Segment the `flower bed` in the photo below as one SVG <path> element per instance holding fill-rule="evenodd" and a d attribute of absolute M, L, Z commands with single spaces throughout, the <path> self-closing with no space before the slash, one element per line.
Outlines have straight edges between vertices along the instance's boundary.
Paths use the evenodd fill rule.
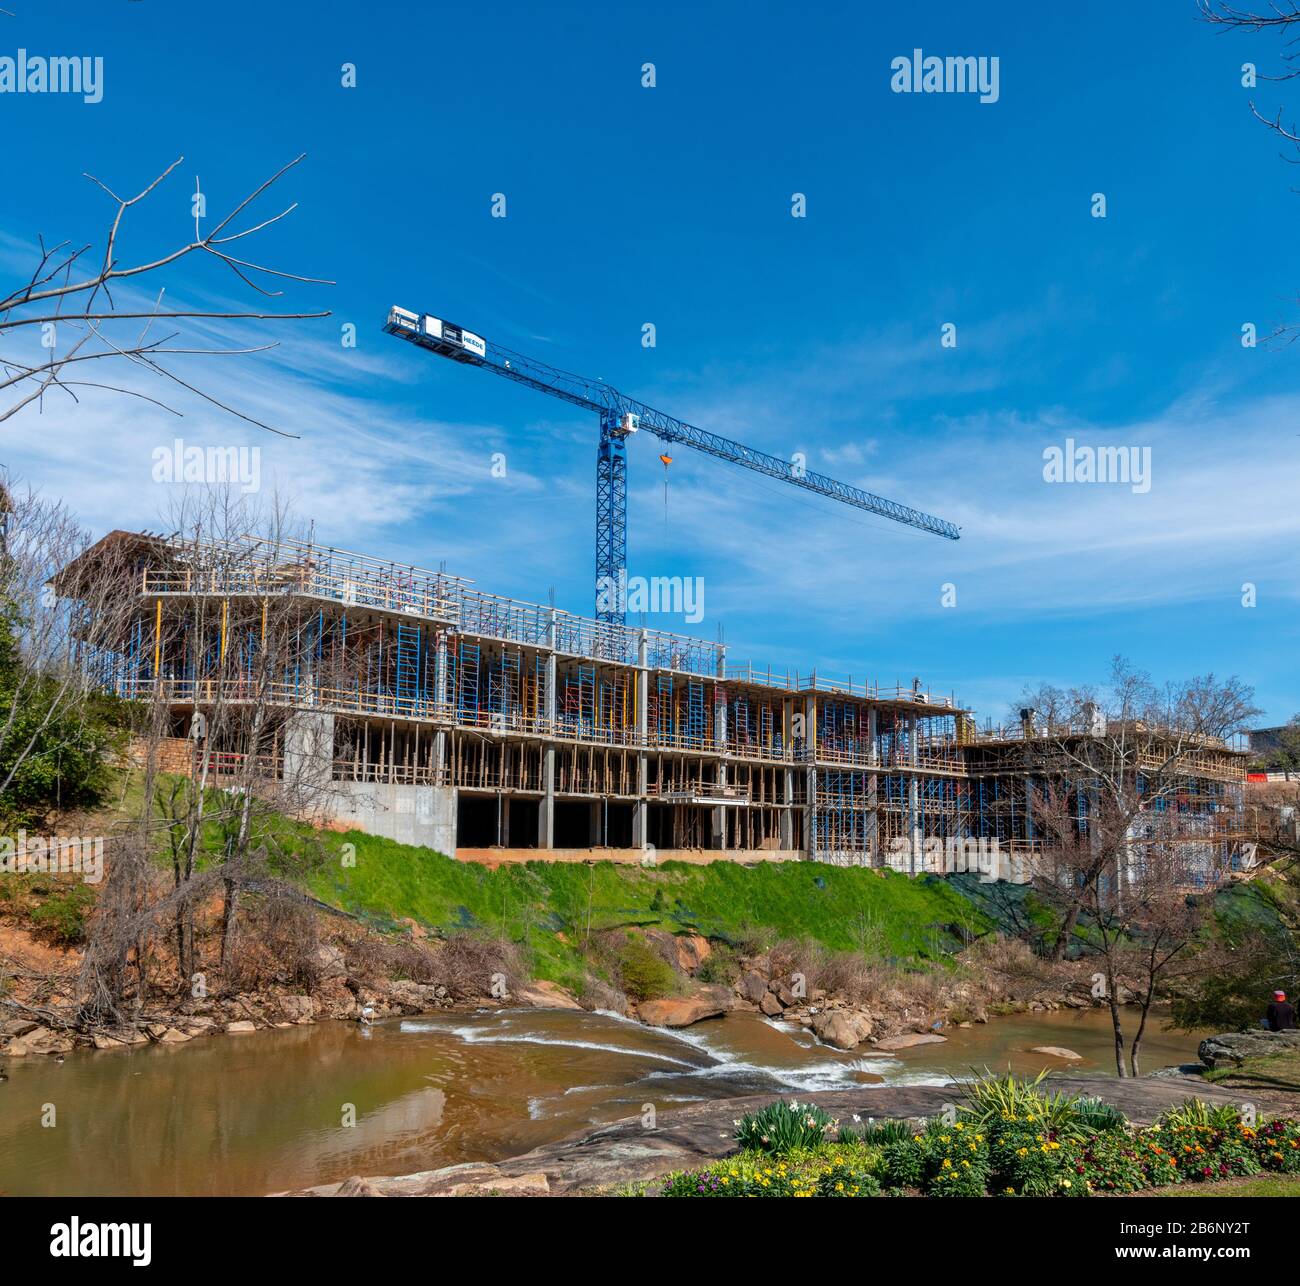
<path fill-rule="evenodd" d="M 1205 1182 L 1266 1172 L 1300 1175 L 1300 1119 L 1274 1118 L 1250 1125 L 1231 1108 L 1212 1108 L 1194 1099 L 1168 1112 L 1150 1127 L 1134 1127 L 1114 1111 L 1100 1110 L 1095 1100 L 1043 1092 L 1037 1083 L 987 1077 L 967 1088 L 965 1103 L 950 1120 L 936 1116 L 915 1132 L 896 1122 L 840 1127 L 817 1108 L 779 1102 L 736 1123 L 740 1154 L 702 1169 L 669 1175 L 662 1187 L 663 1196 L 873 1196 L 881 1194 L 943 1196 L 1084 1196 L 1101 1193 L 1127 1193 L 1175 1184 Z"/>

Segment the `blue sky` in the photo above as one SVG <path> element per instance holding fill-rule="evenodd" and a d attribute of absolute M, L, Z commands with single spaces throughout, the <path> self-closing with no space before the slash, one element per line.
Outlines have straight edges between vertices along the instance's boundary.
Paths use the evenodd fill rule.
<path fill-rule="evenodd" d="M 208 362 L 203 387 L 301 436 L 285 441 L 235 423 L 191 398 L 182 418 L 112 394 L 48 400 L 0 426 L 0 463 L 75 507 L 91 527 L 160 526 L 169 487 L 151 481 L 152 449 L 173 442 L 260 445 L 264 485 L 289 493 L 323 539 L 472 576 L 484 589 L 591 610 L 596 423 L 565 404 L 410 349 L 378 329 L 392 302 L 449 317 L 511 348 L 609 382 L 680 417 L 961 524 L 957 545 L 832 504 L 683 449 L 674 453 L 666 511 L 658 444 L 644 435 L 630 444 L 630 572 L 704 577 L 705 623 L 650 622 L 728 640 L 731 659 L 952 690 L 981 716 L 1000 718 L 1025 684 L 1098 681 L 1121 652 L 1163 679 L 1212 670 L 1252 682 L 1271 721 L 1297 711 L 1300 347 L 1244 350 L 1240 327 L 1297 319 L 1296 175 L 1247 106 L 1300 108 L 1300 84 L 1241 87 L 1241 63 L 1277 66 L 1271 38 L 1219 34 L 1197 21 L 1193 0 L 1161 0 L 1116 18 L 1114 6 L 905 5 L 224 4 L 216 11 L 123 0 L 45 6 L 6 0 L 0 51 L 103 56 L 104 101 L 1 93 L 0 271 L 10 280 L 28 266 L 36 234 L 101 243 L 108 204 L 81 172 L 122 190 L 140 187 L 180 154 L 186 161 L 129 223 L 122 256 L 151 256 L 187 235 L 195 175 L 216 214 L 300 151 L 309 154 L 262 210 L 300 203 L 257 247 L 274 264 L 339 284 L 290 288 L 284 306 L 332 309 L 332 318 L 291 328 L 273 354 Z M 928 54 L 998 56 L 1000 98 L 892 93 L 890 60 L 918 48 Z M 1151 489 L 1043 482 L 1043 450 L 1066 441 L 1151 449 Z M 161 275 L 170 300 L 256 302 L 220 264 L 185 263 Z M 245 323 L 210 335 L 258 343 L 269 329 Z M 807 218 L 790 217 L 792 193 L 807 195 Z M 957 326 L 957 348 L 939 346 L 943 323 Z M 342 324 L 357 325 L 358 347 L 340 346 Z M 356 64 L 357 87 L 340 86 L 341 64 Z M 1106 194 L 1107 218 L 1090 216 L 1094 192 Z M 506 453 L 507 477 L 492 477 L 492 453 Z M 642 323 L 655 323 L 657 347 L 642 348 Z M 642 63 L 655 63 L 657 86 L 642 88 Z M 496 192 L 506 194 L 507 218 L 490 217 Z"/>

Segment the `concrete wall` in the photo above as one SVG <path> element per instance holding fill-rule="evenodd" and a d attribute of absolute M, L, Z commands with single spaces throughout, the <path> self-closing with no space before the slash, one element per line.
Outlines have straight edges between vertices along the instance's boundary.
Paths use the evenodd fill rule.
<path fill-rule="evenodd" d="M 462 847 L 456 850 L 457 860 L 478 862 L 491 866 L 532 861 L 563 862 L 609 861 L 622 864 L 641 865 L 646 852 L 635 848 L 566 848 L 540 849 Z M 747 864 L 804 860 L 804 854 L 799 851 L 757 850 L 673 850 L 659 849 L 654 852 L 654 865 L 675 861 L 701 865 L 719 862 Z"/>
<path fill-rule="evenodd" d="M 336 781 L 332 783 L 327 811 L 335 821 L 352 824 L 367 833 L 392 839 L 402 843 L 431 848 L 448 855 L 455 853 L 456 810 L 456 791 L 448 787 L 380 784 Z"/>

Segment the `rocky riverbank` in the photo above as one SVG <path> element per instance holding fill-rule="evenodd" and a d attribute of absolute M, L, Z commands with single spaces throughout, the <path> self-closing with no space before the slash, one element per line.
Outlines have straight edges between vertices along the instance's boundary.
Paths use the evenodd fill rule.
<path fill-rule="evenodd" d="M 47 994 L 36 1004 L 11 995 L 0 1001 L 0 1052 L 11 1057 L 63 1055 L 78 1047 L 112 1049 L 153 1042 L 177 1045 L 203 1036 L 333 1020 L 366 1021 L 440 1011 L 523 1006 L 604 1011 L 659 1027 L 680 1028 L 734 1011 L 753 1012 L 809 1030 L 822 1043 L 841 1050 L 873 1049 L 885 1052 L 945 1039 L 943 1029 L 986 1022 L 991 1015 L 1091 1006 L 1085 984 L 1068 967 L 1053 969 L 1019 958 L 1011 962 L 970 958 L 961 975 L 889 972 L 863 963 L 858 973 L 845 975 L 843 960 L 804 959 L 791 948 L 718 960 L 722 948 L 700 935 L 646 929 L 638 937 L 670 970 L 658 994 L 634 998 L 614 984 L 592 976 L 576 994 L 548 981 L 509 982 L 508 960 L 492 958 L 490 945 L 475 945 L 469 967 L 463 957 L 467 944 L 435 944 L 376 960 L 374 942 L 361 936 L 318 944 L 310 961 L 309 986 L 268 983 L 255 990 L 169 998 L 161 993 L 126 1022 L 106 1026 L 81 1023 L 65 997 Z M 427 981 L 383 974 L 420 971 Z"/>
<path fill-rule="evenodd" d="M 517 1157 L 493 1163 L 472 1163 L 398 1176 L 352 1176 L 344 1181 L 275 1195 L 324 1196 L 450 1196 L 483 1195 L 550 1196 L 603 1195 L 651 1182 L 673 1171 L 696 1168 L 735 1152 L 734 1122 L 745 1113 L 758 1110 L 772 1101 L 771 1094 L 693 1104 L 660 1115 L 652 1128 L 639 1116 L 538 1148 Z M 1239 1094 L 1207 1085 L 1194 1075 L 1129 1079 L 1053 1078 L 1052 1088 L 1102 1097 L 1138 1125 L 1153 1121 L 1165 1110 L 1193 1096 L 1212 1103 L 1236 1103 Z M 799 1102 L 818 1105 L 836 1118 L 921 1119 L 934 1114 L 954 1098 L 951 1087 L 869 1086 L 851 1090 L 799 1095 Z M 1262 1112 L 1295 1111 L 1295 1097 L 1283 1094 L 1255 1096 Z"/>

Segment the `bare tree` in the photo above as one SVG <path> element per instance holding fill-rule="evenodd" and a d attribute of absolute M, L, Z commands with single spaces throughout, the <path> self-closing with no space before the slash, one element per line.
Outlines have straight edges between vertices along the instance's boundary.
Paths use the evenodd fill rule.
<path fill-rule="evenodd" d="M 1221 0 L 1198 0 L 1202 19 L 1222 32 L 1267 33 L 1281 35 L 1284 51 L 1280 56 L 1282 68 L 1274 76 L 1255 72 L 1256 81 L 1281 82 L 1300 76 L 1300 5 L 1294 0 L 1274 0 L 1264 9 L 1245 9 Z M 1249 102 L 1249 109 L 1256 119 L 1285 144 L 1282 159 L 1292 164 L 1300 164 L 1300 127 L 1284 120 L 1284 109 L 1280 107 L 1271 116 L 1260 111 L 1253 97 Z M 1289 345 L 1300 333 L 1300 326 L 1294 323 L 1279 323 L 1264 341 L 1283 339 Z M 1300 295 L 1291 302 L 1300 303 Z"/>
<path fill-rule="evenodd" d="M 140 1007 L 149 986 L 145 963 L 161 942 L 171 942 L 167 986 L 186 994 L 203 976 L 205 989 L 228 985 L 236 975 L 241 908 L 247 894 L 259 903 L 307 903 L 287 878 L 313 857 L 306 829 L 286 833 L 286 819 L 318 819 L 331 797 L 332 745 L 304 746 L 301 718 L 291 707 L 350 687 L 346 663 L 317 653 L 313 611 L 295 591 L 305 587 L 314 571 L 310 543 L 299 541 L 286 507 L 273 500 L 265 508 L 246 497 L 209 490 L 186 497 L 170 516 L 177 534 L 154 541 L 147 591 L 174 595 L 171 608 L 154 616 L 154 662 L 124 679 L 124 691 L 145 711 L 135 745 L 144 802 L 117 861 L 110 860 L 101 908 L 92 921 L 81 981 L 87 1022 L 120 1022 Z M 203 956 L 198 920 L 215 897 L 220 901 L 216 946 Z M 311 678 L 288 698 L 285 678 L 307 665 Z M 265 921 L 282 933 L 295 917 L 290 912 L 270 914 Z M 154 860 L 142 867 L 139 854 L 164 856 L 170 880 Z"/>
<path fill-rule="evenodd" d="M 1189 890 L 1214 888 L 1224 878 L 1222 851 L 1238 837 L 1224 826 L 1240 825 L 1235 769 L 1224 739 L 1257 714 L 1251 690 L 1234 677 L 1218 681 L 1211 674 L 1157 689 L 1148 676 L 1117 656 L 1103 704 L 1088 704 L 1080 721 L 1025 729 L 1025 768 L 1032 782 L 1027 799 L 1037 845 L 1031 862 L 1034 884 L 1061 916 L 1054 954 L 1059 961 L 1070 946 L 1100 955 L 1115 1034 L 1117 1073 L 1125 1076 L 1125 1042 L 1119 997 L 1122 989 L 1133 993 L 1142 1009 L 1138 1029 L 1128 1053 L 1128 1068 L 1135 1073 L 1147 1015 L 1158 989 L 1196 934 L 1200 912 Z M 1089 932 L 1078 931 L 1085 917 Z"/>
<path fill-rule="evenodd" d="M 193 238 L 154 257 L 127 264 L 119 259 L 119 240 L 127 214 L 148 197 L 183 163 L 180 157 L 133 196 L 122 197 L 92 175 L 86 175 L 115 205 L 101 256 L 91 265 L 93 245 L 62 241 L 50 246 L 39 237 L 39 256 L 29 279 L 0 296 L 0 344 L 13 344 L 31 328 L 39 328 L 45 357 L 20 358 L 14 348 L 0 349 L 0 397 L 13 397 L 7 408 L 0 402 L 0 423 L 56 389 L 77 403 L 79 390 L 95 387 L 138 397 L 180 415 L 168 402 L 123 384 L 103 382 L 96 374 L 103 363 L 114 362 L 161 381 L 164 386 L 193 393 L 220 410 L 264 429 L 284 433 L 209 394 L 174 371 L 169 359 L 177 357 L 246 355 L 276 347 L 274 343 L 238 348 L 211 348 L 175 345 L 180 332 L 170 327 L 179 320 L 296 320 L 329 316 L 328 312 L 209 311 L 164 307 L 164 287 L 118 304 L 114 292 L 120 287 L 145 285 L 179 261 L 198 255 L 224 265 L 247 287 L 268 300 L 282 295 L 278 281 L 333 285 L 323 278 L 307 277 L 247 258 L 238 243 L 276 224 L 294 210 L 297 203 L 237 231 L 233 223 L 304 157 L 300 156 L 278 169 L 206 232 L 202 227 L 206 199 L 196 183 Z"/>

